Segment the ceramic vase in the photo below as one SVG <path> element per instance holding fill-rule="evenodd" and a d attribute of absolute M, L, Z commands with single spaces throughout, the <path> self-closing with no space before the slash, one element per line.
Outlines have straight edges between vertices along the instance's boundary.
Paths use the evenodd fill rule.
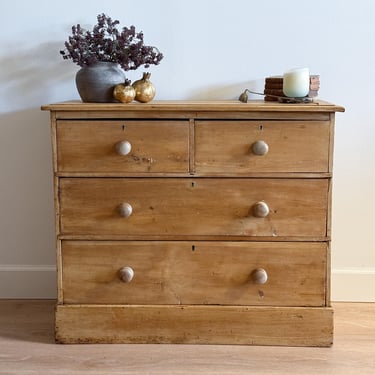
<path fill-rule="evenodd" d="M 125 82 L 125 74 L 118 64 L 110 62 L 98 62 L 92 65 L 83 67 L 76 73 L 76 87 L 83 102 L 116 102 L 113 96 L 113 90 L 116 85 L 121 84 Z"/>

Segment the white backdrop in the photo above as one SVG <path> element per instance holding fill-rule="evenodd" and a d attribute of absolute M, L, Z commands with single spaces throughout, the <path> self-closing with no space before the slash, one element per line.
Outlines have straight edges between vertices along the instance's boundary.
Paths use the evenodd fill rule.
<path fill-rule="evenodd" d="M 87 1 L 68 0 L 53 3 L 49 0 L 31 0 L 20 6 L 20 2 L 1 2 L 2 28 L 0 35 L 0 263 L 0 298 L 46 298 L 55 296 L 55 265 L 51 152 L 49 134 L 49 114 L 39 110 L 42 104 L 78 98 L 74 82 L 77 66 L 61 58 L 59 51 L 70 32 L 71 25 L 78 23 L 90 27 L 96 22 L 96 15 L 103 12 L 120 21 L 122 26 L 133 24 L 144 32 L 146 44 L 156 45 L 166 56 L 160 65 L 151 69 L 153 82 L 157 89 L 156 99 L 235 99 L 245 87 L 262 91 L 264 77 L 282 73 L 289 68 L 307 66 L 312 73 L 321 75 L 320 98 L 345 106 L 346 113 L 337 115 L 334 174 L 332 263 L 333 269 L 333 300 L 375 301 L 375 251 L 373 237 L 373 223 L 375 179 L 373 141 L 375 137 L 372 80 L 375 76 L 375 3 L 371 0 L 361 0 L 349 2 L 318 0 L 307 2 L 299 1 L 199 0 Z M 141 77 L 142 69 L 126 74 L 133 80 Z"/>

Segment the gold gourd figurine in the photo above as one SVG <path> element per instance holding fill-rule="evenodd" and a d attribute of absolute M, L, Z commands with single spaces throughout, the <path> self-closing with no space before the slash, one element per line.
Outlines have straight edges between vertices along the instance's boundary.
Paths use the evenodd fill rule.
<path fill-rule="evenodd" d="M 135 97 L 136 94 L 134 88 L 130 85 L 131 81 L 129 80 L 125 80 L 125 83 L 116 85 L 113 92 L 113 97 L 117 100 L 123 103 L 129 103 L 133 101 Z"/>
<path fill-rule="evenodd" d="M 150 80 L 151 73 L 147 72 L 144 72 L 143 75 L 142 79 L 135 81 L 132 85 L 135 91 L 135 100 L 140 101 L 138 102 L 146 103 L 150 101 L 154 98 L 156 91 L 155 86 L 150 82 L 149 78 Z"/>

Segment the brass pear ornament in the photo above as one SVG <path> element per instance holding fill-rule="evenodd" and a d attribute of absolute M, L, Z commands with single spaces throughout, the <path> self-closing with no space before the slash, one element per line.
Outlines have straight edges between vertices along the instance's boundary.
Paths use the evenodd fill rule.
<path fill-rule="evenodd" d="M 154 86 L 150 81 L 150 79 L 151 73 L 147 72 L 144 72 L 143 75 L 142 79 L 135 81 L 132 85 L 135 91 L 135 100 L 136 100 L 142 103 L 146 103 L 150 101 L 154 98 L 156 91 L 155 87 Z"/>
<path fill-rule="evenodd" d="M 113 91 L 113 97 L 117 100 L 123 103 L 129 103 L 133 101 L 135 97 L 136 94 L 134 88 L 130 85 L 131 81 L 129 80 L 125 80 L 125 83 L 116 85 Z"/>

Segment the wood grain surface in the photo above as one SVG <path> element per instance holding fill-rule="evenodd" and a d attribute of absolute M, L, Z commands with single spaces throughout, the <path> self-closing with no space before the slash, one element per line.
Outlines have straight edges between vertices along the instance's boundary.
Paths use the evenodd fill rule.
<path fill-rule="evenodd" d="M 197 121 L 195 128 L 195 172 L 200 173 L 231 173 L 235 171 L 239 174 L 259 172 L 329 172 L 329 142 L 330 122 L 304 121 L 214 121 L 210 121 Z M 258 141 L 265 141 L 269 149 L 266 155 L 256 155 L 252 150 L 252 145 Z"/>
<path fill-rule="evenodd" d="M 147 179 L 132 178 L 124 179 L 102 178 L 64 178 L 60 180 L 61 235 L 73 234 L 151 235 L 224 236 L 232 235 L 254 237 L 271 236 L 275 239 L 279 236 L 326 236 L 328 179 L 218 179 L 160 178 Z M 266 202 L 270 209 L 270 214 L 264 218 L 254 217 L 253 206 L 260 201 Z M 125 220 L 118 212 L 119 204 L 128 202 L 133 208 L 133 214 Z"/>
<path fill-rule="evenodd" d="M 327 244 L 323 243 L 307 243 L 279 242 L 267 243 L 245 242 L 151 242 L 137 241 L 133 242 L 119 241 L 62 241 L 62 267 L 64 303 L 124 304 L 195 304 L 301 306 L 325 306 Z M 252 271 L 262 267 L 268 275 L 267 283 L 261 285 L 256 284 L 252 278 Z M 130 267 L 134 272 L 134 278 L 128 283 L 121 281 L 119 271 L 124 267 Z"/>
<path fill-rule="evenodd" d="M 140 172 L 159 172 L 180 173 L 189 171 L 189 121 L 126 121 L 57 121 L 57 146 L 58 172 L 79 172 L 87 173 L 94 172 L 98 173 L 102 172 L 111 173 L 121 172 L 125 173 Z M 127 155 L 118 155 L 115 146 L 122 141 L 128 141 L 131 145 L 131 152 Z"/>

